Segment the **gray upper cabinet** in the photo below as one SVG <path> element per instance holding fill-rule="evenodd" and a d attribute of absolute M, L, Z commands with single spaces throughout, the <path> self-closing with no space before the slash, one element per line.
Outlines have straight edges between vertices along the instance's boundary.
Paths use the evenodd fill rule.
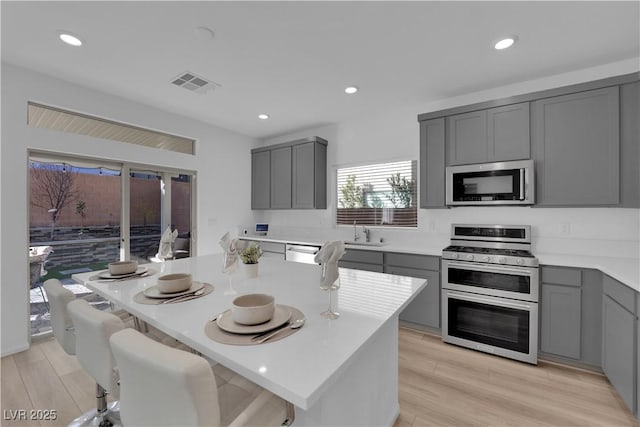
<path fill-rule="evenodd" d="M 530 159 L 530 115 L 529 102 L 488 109 L 487 114 L 488 124 L 487 128 L 488 146 L 488 161 L 493 162 L 526 159 Z"/>
<path fill-rule="evenodd" d="M 292 153 L 293 157 L 292 172 L 293 177 L 292 186 L 292 208 L 305 209 L 326 209 L 326 145 L 311 142 L 292 146 Z"/>
<path fill-rule="evenodd" d="M 533 102 L 532 121 L 532 143 L 536 167 L 537 189 L 536 201 L 539 206 L 582 206 L 615 205 L 619 204 L 620 186 L 619 92 L 617 86 L 543 99 Z"/>
<path fill-rule="evenodd" d="M 252 209 L 326 209 L 326 193 L 327 189 L 326 176 L 326 169 L 327 141 L 318 137 L 308 138 L 252 150 Z"/>
<path fill-rule="evenodd" d="M 270 151 L 263 151 L 252 153 L 252 176 L 251 199 L 251 209 L 268 209 L 270 206 Z"/>
<path fill-rule="evenodd" d="M 291 147 L 284 147 L 272 150 L 271 151 L 271 208 L 276 209 L 291 208 L 291 199 L 292 191 L 291 184 L 292 180 L 291 171 Z"/>
<path fill-rule="evenodd" d="M 504 161 L 530 158 L 530 142 L 529 103 L 525 102 L 451 116 L 447 117 L 447 140 L 450 165 L 456 165 Z"/>
<path fill-rule="evenodd" d="M 420 122 L 420 208 L 442 208 L 446 207 L 445 202 L 445 118 L 441 118 Z"/>
<path fill-rule="evenodd" d="M 449 165 L 458 165 L 487 162 L 487 111 L 483 110 L 447 117 L 447 142 L 449 154 Z"/>
<path fill-rule="evenodd" d="M 640 208 L 640 120 L 637 119 L 640 117 L 640 82 L 634 82 L 620 86 L 620 138 L 622 155 L 621 156 L 621 201 L 622 207 L 631 208 Z"/>

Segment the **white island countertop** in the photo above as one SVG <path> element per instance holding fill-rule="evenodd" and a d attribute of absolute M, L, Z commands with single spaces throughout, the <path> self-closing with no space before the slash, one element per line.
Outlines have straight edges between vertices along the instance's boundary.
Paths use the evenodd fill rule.
<path fill-rule="evenodd" d="M 585 255 L 561 253 L 537 252 L 533 254 L 538 258 L 539 265 L 560 266 L 597 269 L 617 280 L 634 290 L 640 293 L 640 260 L 636 258 Z M 347 245 L 347 249 L 404 253 L 435 256 L 441 256 L 443 247 L 437 247 L 427 244 L 418 246 L 395 243 L 390 244 L 384 243 L 380 246 L 356 245 Z M 242 239 L 286 244 L 287 243 L 319 246 L 323 243 L 310 238 L 299 240 L 294 239 L 290 240 L 260 236 L 249 236 L 239 237 Z"/>
<path fill-rule="evenodd" d="M 294 263 L 272 258 L 263 258 L 259 263 L 260 272 L 258 278 L 246 279 L 241 264 L 237 273 L 233 275 L 233 286 L 237 295 L 228 295 L 228 276 L 221 274 L 222 255 L 209 255 L 146 265 L 158 271 L 154 276 L 119 282 L 101 282 L 88 280 L 94 273 L 75 274 L 73 278 L 141 319 L 292 403 L 304 413 L 295 421 L 322 422 L 325 393 L 338 383 L 342 388 L 350 386 L 344 382 L 348 375 L 357 375 L 370 381 L 381 375 L 372 368 L 390 354 L 388 363 L 396 365 L 385 370 L 395 377 L 396 384 L 384 384 L 397 392 L 397 336 L 398 315 L 404 308 L 425 286 L 426 280 L 340 268 L 340 288 L 337 292 L 337 310 L 342 314 L 338 320 L 327 320 L 319 315 L 328 305 L 328 293 L 319 289 L 320 266 Z M 289 337 L 260 345 L 246 346 L 225 345 L 209 339 L 204 332 L 205 324 L 218 314 L 230 308 L 232 300 L 239 295 L 248 293 L 267 293 L 274 296 L 276 303 L 292 306 L 302 311 L 307 318 L 304 327 Z M 134 302 L 133 298 L 138 292 L 155 285 L 158 275 L 176 272 L 190 272 L 194 280 L 214 284 L 215 290 L 211 294 L 188 302 L 162 305 L 145 305 Z M 384 419 L 375 424 L 391 425 L 395 419 L 385 411 Z M 360 385 L 364 389 L 381 385 Z M 360 374 L 351 374 L 359 370 L 366 369 Z M 377 341 L 376 347 L 371 348 L 371 343 Z M 397 406 L 397 393 L 393 399 Z M 389 376 L 386 382 L 394 382 Z"/>

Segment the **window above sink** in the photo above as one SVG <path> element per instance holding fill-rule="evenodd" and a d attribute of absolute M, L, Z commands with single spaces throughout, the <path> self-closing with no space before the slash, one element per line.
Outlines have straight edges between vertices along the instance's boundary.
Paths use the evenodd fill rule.
<path fill-rule="evenodd" d="M 336 225 L 352 225 L 356 223 L 360 226 L 417 227 L 417 190 L 416 186 L 417 168 L 417 161 L 412 160 L 347 167 L 338 167 L 337 172 L 337 196 Z M 380 243 L 355 241 L 344 243 L 357 245 L 380 246 Z"/>

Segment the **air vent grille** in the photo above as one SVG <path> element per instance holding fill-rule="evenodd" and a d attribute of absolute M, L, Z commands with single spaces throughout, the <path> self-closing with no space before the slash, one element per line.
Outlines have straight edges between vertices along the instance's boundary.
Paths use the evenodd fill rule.
<path fill-rule="evenodd" d="M 177 76 L 172 79 L 171 83 L 175 85 L 196 93 L 203 93 L 209 90 L 213 90 L 217 87 L 220 87 L 221 85 L 217 83 L 196 74 L 192 72 L 184 72 Z"/>

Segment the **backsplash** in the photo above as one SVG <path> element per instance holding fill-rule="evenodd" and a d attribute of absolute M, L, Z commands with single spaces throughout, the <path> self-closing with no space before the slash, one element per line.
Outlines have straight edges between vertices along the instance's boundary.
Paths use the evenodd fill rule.
<path fill-rule="evenodd" d="M 456 207 L 458 208 L 432 210 L 418 209 L 418 229 L 406 229 L 379 227 L 372 227 L 371 240 L 378 241 L 380 237 L 390 244 L 399 244 L 414 247 L 443 248 L 449 243 L 451 223 L 482 224 L 520 224 L 532 226 L 533 253 L 550 253 L 638 258 L 640 254 L 640 210 L 615 208 L 583 208 L 577 209 L 559 208 L 503 207 Z M 333 215 L 330 209 L 320 211 L 302 210 L 289 210 L 265 211 L 256 215 L 262 221 L 269 223 L 269 236 L 276 238 L 323 241 L 333 239 L 351 240 L 353 236 L 353 226 L 333 226 Z M 238 226 L 242 229 L 253 230 L 254 224 Z"/>

